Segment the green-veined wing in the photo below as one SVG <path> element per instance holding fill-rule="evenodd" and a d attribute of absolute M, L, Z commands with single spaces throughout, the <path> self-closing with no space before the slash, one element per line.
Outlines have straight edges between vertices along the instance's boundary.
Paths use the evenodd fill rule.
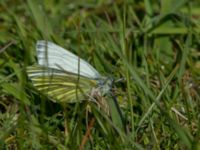
<path fill-rule="evenodd" d="M 33 84 L 37 89 L 43 93 L 48 95 L 54 100 L 61 102 L 75 102 L 86 99 L 89 99 L 92 89 L 97 88 L 95 89 L 100 90 L 104 93 L 109 90 L 109 86 L 104 84 L 106 80 L 100 75 L 96 69 L 95 69 L 88 63 L 67 50 L 53 43 L 45 41 L 38 41 L 36 45 L 37 56 L 38 60 L 38 65 L 33 66 L 27 68 L 28 76 L 32 80 Z"/>
<path fill-rule="evenodd" d="M 91 79 L 85 77 L 79 76 L 79 77 L 75 74 L 68 72 L 67 72 L 60 70 L 49 68 L 38 66 L 27 67 L 28 76 L 32 81 L 34 86 L 40 91 L 45 94 L 49 96 L 52 100 L 60 102 L 77 102 L 81 100 L 86 100 L 90 99 L 90 91 L 91 93 L 93 87 L 94 89 L 98 84 L 97 80 Z"/>

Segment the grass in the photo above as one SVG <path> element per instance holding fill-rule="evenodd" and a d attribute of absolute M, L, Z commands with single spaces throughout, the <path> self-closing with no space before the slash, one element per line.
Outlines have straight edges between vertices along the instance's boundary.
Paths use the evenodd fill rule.
<path fill-rule="evenodd" d="M 200 55 L 199 51 L 200 45 L 199 39 L 200 31 L 200 9 L 198 1 L 178 0 L 180 1 L 164 0 L 159 2 L 147 1 L 123 1 L 119 0 L 113 1 L 59 1 L 36 1 L 30 0 L 22 1 L 0 0 L 0 7 L 0 132 L 0 149 L 120 149 L 200 149 L 200 128 L 199 124 L 200 104 L 200 96 L 199 92 L 200 82 Z M 50 40 L 67 49 L 87 61 L 93 66 L 104 76 L 110 76 L 119 81 L 114 85 L 113 90 L 116 100 L 110 95 L 104 97 L 110 108 L 111 115 L 106 114 L 98 106 L 87 101 L 80 103 L 54 103 L 44 94 L 36 90 L 27 76 L 26 67 L 36 63 L 35 42 L 42 39 Z"/>

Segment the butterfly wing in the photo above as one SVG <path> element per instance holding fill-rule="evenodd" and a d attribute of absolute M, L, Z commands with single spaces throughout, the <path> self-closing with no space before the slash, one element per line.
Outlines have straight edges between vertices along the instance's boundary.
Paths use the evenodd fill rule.
<path fill-rule="evenodd" d="M 38 41 L 36 45 L 38 64 L 37 66 L 28 67 L 27 72 L 29 77 L 33 82 L 34 86 L 40 91 L 45 94 L 49 96 L 54 100 L 61 102 L 75 102 L 86 99 L 84 97 L 89 95 L 93 87 L 97 87 L 98 82 L 101 77 L 99 73 L 88 63 L 67 50 L 53 43 L 46 41 Z"/>
<path fill-rule="evenodd" d="M 38 62 L 39 65 L 44 66 L 49 68 L 58 69 L 58 70 L 62 69 L 68 72 L 69 72 L 92 79 L 97 79 L 101 77 L 99 73 L 88 63 L 82 59 L 77 57 L 77 56 L 65 49 L 51 42 L 45 41 L 38 41 L 36 45 L 37 54 Z"/>
<path fill-rule="evenodd" d="M 30 79 L 32 80 L 33 84 L 38 90 L 47 95 L 54 101 L 61 102 L 77 102 L 81 100 L 85 100 L 90 93 L 92 89 L 92 88 L 97 86 L 97 80 L 94 80 L 80 76 L 79 79 L 76 74 L 57 69 L 44 67 L 40 66 L 33 66 L 27 68 L 27 72 Z"/>

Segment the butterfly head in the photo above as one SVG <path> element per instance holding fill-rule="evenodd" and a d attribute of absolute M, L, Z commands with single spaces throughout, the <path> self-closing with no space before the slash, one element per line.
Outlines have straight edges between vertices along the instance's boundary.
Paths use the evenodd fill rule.
<path fill-rule="evenodd" d="M 103 95 L 107 95 L 105 94 L 109 93 L 112 88 L 113 82 L 113 78 L 109 77 L 105 77 L 100 80 L 99 81 L 99 85 L 98 85 L 102 94 Z"/>

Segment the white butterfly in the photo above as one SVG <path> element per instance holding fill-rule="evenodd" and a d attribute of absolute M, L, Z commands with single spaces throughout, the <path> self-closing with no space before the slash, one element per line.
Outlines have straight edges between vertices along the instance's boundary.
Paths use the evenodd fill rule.
<path fill-rule="evenodd" d="M 51 97 L 54 101 L 65 102 L 75 102 L 87 99 L 87 96 L 91 96 L 91 93 L 96 90 L 102 94 L 104 94 L 110 91 L 112 81 L 109 79 L 101 76 L 96 69 L 95 69 L 88 63 L 67 50 L 51 42 L 45 41 L 38 41 L 36 45 L 37 57 L 38 61 L 38 65 L 32 66 L 27 68 L 28 76 L 32 81 L 34 86 L 41 92 L 46 94 Z"/>

